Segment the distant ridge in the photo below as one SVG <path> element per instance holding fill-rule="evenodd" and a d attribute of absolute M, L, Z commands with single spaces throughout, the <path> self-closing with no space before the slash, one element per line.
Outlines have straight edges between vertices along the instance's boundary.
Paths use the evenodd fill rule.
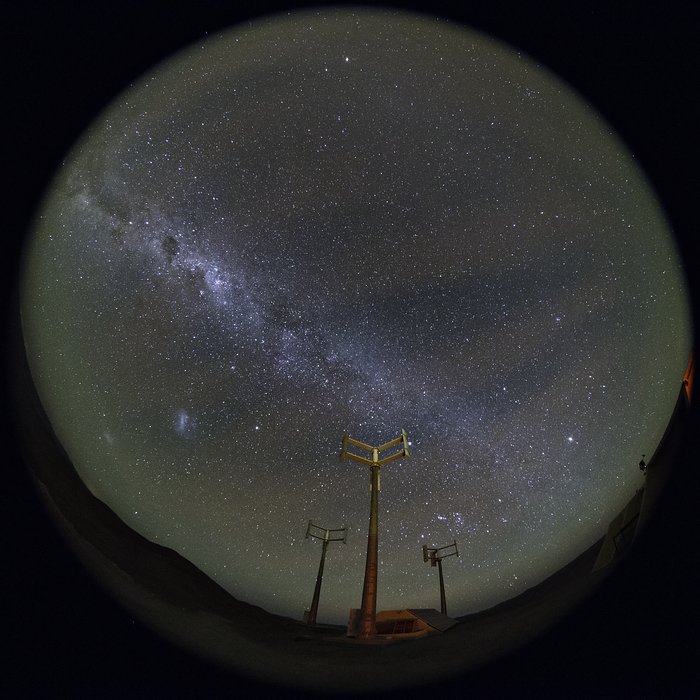
<path fill-rule="evenodd" d="M 243 624 L 254 624 L 261 618 L 273 617 L 280 621 L 291 620 L 269 613 L 258 607 L 238 600 L 184 557 L 168 547 L 152 542 L 124 523 L 111 508 L 93 494 L 83 482 L 54 432 L 34 387 L 24 353 L 15 344 L 16 364 L 20 369 L 16 381 L 21 382 L 21 390 L 17 391 L 19 427 L 24 437 L 23 459 L 59 529 L 80 552 L 89 568 L 105 572 L 104 559 L 108 560 L 132 580 L 146 594 L 161 599 L 180 609 L 208 611 Z M 119 597 L 118 582 L 103 581 Z"/>
<path fill-rule="evenodd" d="M 592 570 L 604 538 L 600 538 L 576 558 L 544 580 L 513 597 L 483 610 L 455 618 L 461 621 L 478 619 L 510 612 L 516 609 L 538 605 L 544 603 L 550 605 L 564 592 L 568 597 L 568 590 L 573 587 L 579 587 L 583 580 L 594 585 L 604 577 L 604 572 L 593 575 Z"/>

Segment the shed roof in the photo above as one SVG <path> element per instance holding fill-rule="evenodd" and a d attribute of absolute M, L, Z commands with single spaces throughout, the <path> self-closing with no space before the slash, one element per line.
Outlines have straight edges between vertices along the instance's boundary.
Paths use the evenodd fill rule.
<path fill-rule="evenodd" d="M 445 615 L 434 609 L 409 609 L 408 611 L 416 617 L 420 619 L 432 627 L 442 632 L 457 624 L 458 621 Z"/>

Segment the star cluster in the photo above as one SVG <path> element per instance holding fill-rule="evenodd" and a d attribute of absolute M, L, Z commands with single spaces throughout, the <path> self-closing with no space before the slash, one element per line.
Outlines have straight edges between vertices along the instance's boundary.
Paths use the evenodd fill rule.
<path fill-rule="evenodd" d="M 349 607 L 359 607 L 369 506 L 368 469 L 337 461 L 343 430 L 371 445 L 386 442 L 406 428 L 412 456 L 383 468 L 380 498 L 379 608 L 437 606 L 436 571 L 423 563 L 421 548 L 458 542 L 461 556 L 445 563 L 449 611 L 455 615 L 481 609 L 532 586 L 594 542 L 643 480 L 636 461 L 653 452 L 670 417 L 691 345 L 682 274 L 667 223 L 647 181 L 610 128 L 569 89 L 527 58 L 479 34 L 443 21 L 399 13 L 341 10 L 278 17 L 205 40 L 143 77 L 101 115 L 64 164 L 39 213 L 28 253 L 22 303 L 27 350 L 38 389 L 57 433 L 88 487 L 140 533 L 181 553 L 239 598 L 298 619 L 310 602 L 320 547 L 303 537 L 308 519 L 326 528 L 348 527 L 348 543 L 329 550 L 318 620 L 345 622 Z"/>

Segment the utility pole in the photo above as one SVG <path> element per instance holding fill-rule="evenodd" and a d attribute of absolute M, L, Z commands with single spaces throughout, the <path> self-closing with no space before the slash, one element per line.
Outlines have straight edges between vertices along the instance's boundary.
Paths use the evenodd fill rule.
<path fill-rule="evenodd" d="M 370 491 L 371 495 L 369 528 L 365 572 L 361 607 L 356 636 L 362 639 L 370 639 L 376 635 L 376 626 L 377 577 L 378 569 L 378 495 L 380 487 L 380 467 L 399 458 L 409 457 L 406 432 L 402 429 L 400 436 L 377 447 L 368 445 L 352 438 L 347 433 L 343 433 L 340 460 L 350 459 L 366 465 L 370 467 Z M 370 453 L 371 459 L 348 451 L 350 445 Z M 403 446 L 399 451 L 380 459 L 380 453 L 399 445 Z"/>
<path fill-rule="evenodd" d="M 326 553 L 329 542 L 338 541 L 346 542 L 347 528 L 331 529 L 325 529 L 313 524 L 310 519 L 307 528 L 305 539 L 310 537 L 320 539 L 323 541 L 321 557 L 312 601 L 310 609 L 305 617 L 305 622 L 310 625 L 314 625 L 316 621 L 318 607 Z M 342 533 L 342 536 L 335 534 Z"/>
<path fill-rule="evenodd" d="M 432 566 L 437 566 L 439 571 L 440 594 L 441 604 L 441 613 L 447 615 L 445 592 L 442 565 L 442 559 L 454 555 L 459 556 L 455 539 L 452 544 L 437 548 L 430 548 L 426 545 L 423 545 L 423 558 L 424 562 L 430 561 Z"/>

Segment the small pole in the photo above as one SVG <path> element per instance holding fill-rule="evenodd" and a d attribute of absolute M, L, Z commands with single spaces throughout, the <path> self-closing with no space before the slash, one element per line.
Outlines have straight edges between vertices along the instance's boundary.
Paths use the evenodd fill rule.
<path fill-rule="evenodd" d="M 442 567 L 442 561 L 441 557 L 438 561 L 439 580 L 440 586 L 441 612 L 441 613 L 445 615 L 447 614 L 446 601 L 444 582 Z"/>
<path fill-rule="evenodd" d="M 334 541 L 342 541 L 346 544 L 346 528 L 341 528 L 333 530 L 320 528 L 309 521 L 305 538 L 312 537 L 323 540 L 321 556 L 313 597 L 306 624 L 315 625 L 316 621 L 318 608 L 326 554 L 329 542 Z M 331 537 L 331 533 L 338 533 L 343 532 L 343 536 L 337 536 Z M 319 535 L 319 531 L 323 531 L 323 535 Z"/>
<path fill-rule="evenodd" d="M 437 548 L 430 548 L 424 544 L 422 548 L 424 562 L 430 561 L 432 567 L 437 565 L 439 574 L 440 595 L 441 607 L 441 613 L 447 615 L 446 599 L 443 573 L 442 566 L 442 559 L 449 556 L 455 555 L 459 556 L 455 539 L 452 544 Z"/>
<path fill-rule="evenodd" d="M 320 595 L 321 586 L 326 553 L 328 544 L 328 539 L 324 539 L 322 547 L 322 552 L 316 582 L 308 619 L 308 624 L 312 625 L 316 623 L 316 620 Z"/>

